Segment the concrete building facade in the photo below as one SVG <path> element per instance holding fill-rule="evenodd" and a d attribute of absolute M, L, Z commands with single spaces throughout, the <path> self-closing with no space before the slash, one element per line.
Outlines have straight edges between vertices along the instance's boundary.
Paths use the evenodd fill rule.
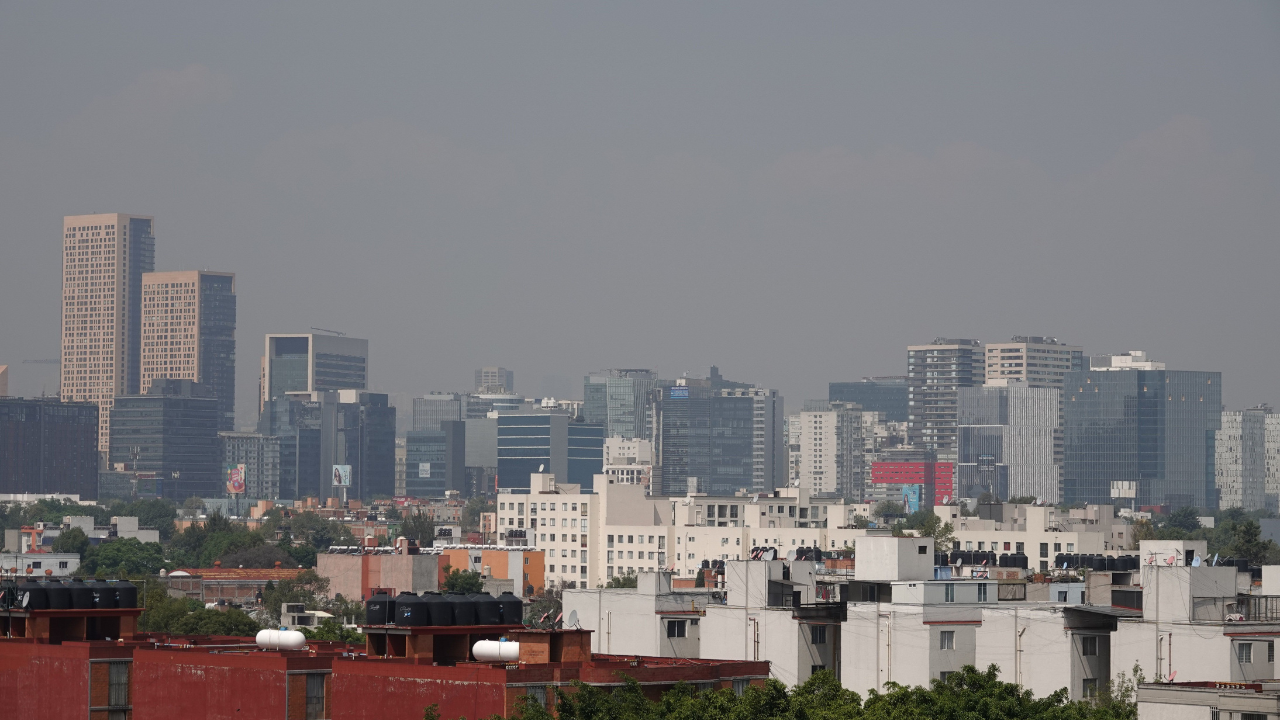
<path fill-rule="evenodd" d="M 347 389 L 363 390 L 369 387 L 368 341 L 351 337 L 319 334 L 275 334 L 266 336 L 260 383 L 260 412 L 267 401 L 283 399 L 289 392 L 320 392 Z"/>
<path fill-rule="evenodd" d="M 938 453 L 940 460 L 952 459 L 956 451 L 956 431 L 958 416 L 958 392 L 960 388 L 982 385 L 985 378 L 985 353 L 981 342 L 970 339 L 937 338 L 930 344 L 909 346 L 907 361 L 908 410 L 907 429 L 909 444 Z"/>
<path fill-rule="evenodd" d="M 99 405 L 98 449 L 105 453 L 110 447 L 110 416 L 115 397 L 145 391 L 140 385 L 141 365 L 141 304 L 143 274 L 154 271 L 155 242 L 152 217 L 114 213 L 70 216 L 63 218 L 62 338 L 60 395 L 64 401 L 87 401 Z"/>
<path fill-rule="evenodd" d="M 201 384 L 210 390 L 219 403 L 219 430 L 234 430 L 236 301 L 234 274 L 204 271 L 144 272 L 142 283 L 141 359 L 140 366 L 141 388 L 149 388 L 154 379 L 187 379 Z"/>

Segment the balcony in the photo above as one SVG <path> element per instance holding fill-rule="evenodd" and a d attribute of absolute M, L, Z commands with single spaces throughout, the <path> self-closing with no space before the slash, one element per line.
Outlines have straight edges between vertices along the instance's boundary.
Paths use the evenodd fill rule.
<path fill-rule="evenodd" d="M 792 615 L 794 619 L 805 622 L 841 623 L 847 621 L 847 604 L 842 602 L 833 602 L 831 603 L 820 603 L 804 604 L 792 607 Z"/>

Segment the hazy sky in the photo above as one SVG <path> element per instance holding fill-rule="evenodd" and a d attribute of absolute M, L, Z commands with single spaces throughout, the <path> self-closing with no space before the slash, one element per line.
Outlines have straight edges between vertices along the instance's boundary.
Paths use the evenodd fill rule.
<path fill-rule="evenodd" d="M 1221 370 L 1229 407 L 1280 401 L 1280 284 L 1280 3 L 1160 3 L 495 3 L 322 5 L 318 3 L 4 3 L 0 12 L 0 364 L 11 364 L 12 392 L 32 395 L 57 374 L 21 360 L 58 357 L 61 219 L 64 214 L 129 212 L 156 216 L 157 270 L 208 268 L 238 275 L 238 421 L 253 422 L 263 334 L 320 326 L 370 339 L 375 389 L 408 394 L 469 388 L 477 365 L 502 364 L 526 394 L 581 397 L 581 375 L 600 367 L 652 367 L 671 377 L 718 364 L 727 376 L 781 389 L 791 408 L 826 393 L 826 382 L 905 372 L 905 346 L 942 335 L 1004 341 L 1014 334 L 1051 334 L 1097 353 L 1143 348 L 1176 369 Z"/>

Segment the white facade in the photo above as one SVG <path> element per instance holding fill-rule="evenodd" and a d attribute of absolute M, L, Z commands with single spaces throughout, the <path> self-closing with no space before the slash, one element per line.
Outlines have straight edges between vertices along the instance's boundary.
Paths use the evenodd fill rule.
<path fill-rule="evenodd" d="M 602 474 L 608 477 L 610 483 L 640 485 L 648 489 L 651 485 L 653 470 L 653 441 L 640 438 L 626 438 L 619 436 L 605 437 L 603 454 L 604 458 Z"/>
<path fill-rule="evenodd" d="M 1059 343 L 1055 338 L 1041 337 L 1018 337 L 1007 343 L 989 343 L 986 347 L 986 360 L 985 381 L 987 385 L 998 386 L 1014 383 L 1023 383 L 1030 387 L 1044 387 L 1061 388 L 1066 373 L 1082 363 L 1083 348 Z"/>
<path fill-rule="evenodd" d="M 960 550 L 1005 553 L 1026 553 L 1031 569 L 1048 570 L 1058 553 L 1097 554 L 1134 547 L 1129 525 L 1124 519 L 1113 517 L 1114 512 L 1112 506 L 1090 506 L 1082 510 L 1074 510 L 1065 515 L 1053 506 L 1003 504 L 1000 519 L 962 516 L 957 506 L 936 506 L 933 513 L 953 525 L 953 533 Z"/>
<path fill-rule="evenodd" d="M 1112 355 L 1093 356 L 1089 358 L 1089 370 L 1166 370 L 1165 363 L 1151 360 L 1145 351 L 1138 351 L 1134 350 Z"/>
<path fill-rule="evenodd" d="M 815 495 L 829 495 L 861 500 L 864 481 L 862 423 L 862 413 L 841 403 L 820 403 L 828 408 L 823 410 L 807 410 L 793 417 L 791 432 L 798 436 L 798 486 Z"/>

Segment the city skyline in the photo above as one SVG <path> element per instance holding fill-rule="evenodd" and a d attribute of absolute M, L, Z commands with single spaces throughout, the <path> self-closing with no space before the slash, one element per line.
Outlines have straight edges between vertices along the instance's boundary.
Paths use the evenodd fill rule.
<path fill-rule="evenodd" d="M 1280 351 L 1280 339 L 1261 331 L 1280 297 L 1268 270 L 1280 264 L 1280 156 L 1270 132 L 1280 121 L 1275 6 L 1189 7 L 1137 4 L 1096 9 L 1087 20 L 1067 7 L 963 8 L 943 4 L 910 8 L 803 7 L 721 17 L 707 8 L 597 8 L 586 12 L 405 9 L 394 26 L 353 11 L 313 20 L 314 35 L 341 34 L 342 51 L 294 37 L 289 14 L 261 10 L 250 30 L 232 8 L 159 8 L 147 13 L 31 6 L 11 10 L 0 58 L 29 71 L 0 80 L 11 110 L 1 134 L 0 326 L 12 393 L 56 392 L 29 360 L 58 358 L 56 259 L 51 230 L 61 216 L 111 209 L 153 215 L 159 224 L 156 268 L 234 271 L 240 303 L 237 426 L 252 424 L 257 370 L 250 352 L 266 333 L 331 328 L 370 339 L 375 390 L 398 394 L 466 390 L 475 367 L 500 363 L 515 370 L 524 395 L 579 396 L 581 375 L 601 367 L 644 367 L 670 378 L 715 364 L 794 400 L 824 398 L 827 382 L 902 373 L 901 348 L 941 335 L 1004 341 L 1017 334 L 1054 336 L 1093 353 L 1146 349 L 1175 368 L 1222 371 L 1228 408 L 1280 400 L 1265 360 Z M 118 46 L 112 38 L 141 35 L 165 41 Z M 366 44 L 389 48 L 386 54 L 348 54 Z M 631 343 L 603 341 L 617 327 Z M 998 294 L 966 288 L 999 283 Z"/>

